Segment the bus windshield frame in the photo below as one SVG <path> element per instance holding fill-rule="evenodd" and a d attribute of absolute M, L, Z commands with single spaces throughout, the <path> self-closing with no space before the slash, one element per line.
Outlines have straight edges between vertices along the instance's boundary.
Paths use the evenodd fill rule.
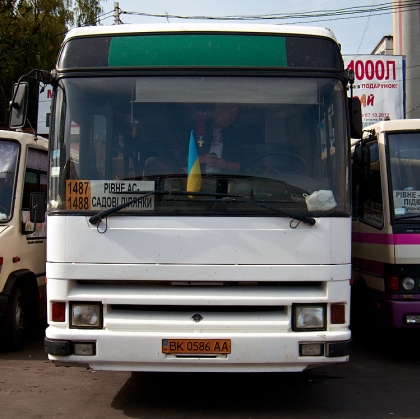
<path fill-rule="evenodd" d="M 52 138 L 50 200 L 49 211 L 56 213 L 91 213 L 119 205 L 141 193 L 157 190 L 187 190 L 190 165 L 190 142 L 194 141 L 200 164 L 200 192 L 213 194 L 234 194 L 245 199 L 228 204 L 217 197 L 191 197 L 183 195 L 157 195 L 126 208 L 117 214 L 166 215 L 213 215 L 218 214 L 252 216 L 277 214 L 261 206 L 251 205 L 245 201 L 250 200 L 271 205 L 276 209 L 310 214 L 314 216 L 331 216 L 346 217 L 350 216 L 348 137 L 345 127 L 346 113 L 346 91 L 342 79 L 331 74 L 314 77 L 310 72 L 285 76 L 281 72 L 276 75 L 223 75 L 193 74 L 122 75 L 115 71 L 88 77 L 63 77 L 57 82 L 53 117 Z M 322 204 L 308 208 L 307 198 L 318 191 L 326 192 L 331 205 Z M 212 148 L 216 131 L 221 128 L 223 148 Z M 219 166 L 205 162 L 205 156 L 213 153 L 217 157 Z M 223 115 L 216 116 L 219 108 L 224 108 Z"/>
<path fill-rule="evenodd" d="M 420 132 L 397 132 L 387 134 L 386 143 L 386 148 L 388 156 L 389 178 L 389 186 L 390 202 L 392 219 L 397 222 L 403 222 L 408 219 L 412 222 L 420 222 Z"/>
<path fill-rule="evenodd" d="M 16 179 L 18 168 L 20 145 L 16 141 L 2 139 L 0 142 L 0 223 L 9 221 L 13 215 L 13 209 Z"/>

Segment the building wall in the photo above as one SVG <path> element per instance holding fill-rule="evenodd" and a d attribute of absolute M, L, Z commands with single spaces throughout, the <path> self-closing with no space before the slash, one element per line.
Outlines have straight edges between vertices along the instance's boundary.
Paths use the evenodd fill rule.
<path fill-rule="evenodd" d="M 392 35 L 385 35 L 381 40 L 372 52 L 372 54 L 379 55 L 393 55 L 393 39 Z"/>
<path fill-rule="evenodd" d="M 404 9 L 405 0 L 393 0 L 393 5 L 397 8 L 393 16 L 394 44 L 394 55 L 406 55 L 406 118 L 411 119 L 416 118 L 420 118 L 420 0 L 418 0 L 419 7 L 414 9 L 412 7 L 408 10 Z"/>

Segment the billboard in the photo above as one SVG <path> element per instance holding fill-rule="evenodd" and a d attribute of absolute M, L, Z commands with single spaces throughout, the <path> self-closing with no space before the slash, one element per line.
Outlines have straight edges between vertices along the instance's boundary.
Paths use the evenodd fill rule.
<path fill-rule="evenodd" d="M 48 135 L 49 131 L 51 111 L 52 95 L 52 85 L 47 85 L 44 89 L 40 88 L 39 95 L 38 112 L 37 129 L 37 133 L 43 135 Z"/>
<path fill-rule="evenodd" d="M 380 121 L 390 119 L 405 119 L 405 96 L 404 92 L 405 84 L 405 57 L 392 55 L 343 55 L 345 67 L 353 70 L 355 74 L 355 79 L 353 93 L 354 96 L 360 99 L 362 107 L 362 115 L 363 127 L 367 126 Z"/>

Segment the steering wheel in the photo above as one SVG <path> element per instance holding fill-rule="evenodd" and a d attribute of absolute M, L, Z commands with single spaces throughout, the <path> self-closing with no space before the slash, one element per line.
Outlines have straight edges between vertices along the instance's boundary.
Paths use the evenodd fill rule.
<path fill-rule="evenodd" d="M 265 173 L 271 169 L 275 172 L 280 173 L 300 174 L 306 170 L 306 163 L 304 159 L 300 156 L 294 153 L 279 151 L 272 151 L 274 152 L 269 152 L 256 156 L 249 161 L 247 165 L 247 170 L 252 174 L 256 175 L 260 175 Z M 269 159 L 269 157 L 274 157 L 276 156 L 282 156 L 284 159 Z M 267 159 L 268 163 L 258 164 L 259 160 Z M 272 162 L 274 164 L 269 164 Z"/>

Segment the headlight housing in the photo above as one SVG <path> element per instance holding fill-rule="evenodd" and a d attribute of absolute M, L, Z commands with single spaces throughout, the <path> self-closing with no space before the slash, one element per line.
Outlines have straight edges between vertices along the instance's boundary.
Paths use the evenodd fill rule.
<path fill-rule="evenodd" d="M 102 314 L 102 304 L 98 303 L 91 303 L 72 302 L 70 305 L 70 328 L 102 329 Z"/>
<path fill-rule="evenodd" d="M 413 290 L 415 286 L 415 282 L 413 278 L 409 277 L 405 277 L 402 281 L 402 286 L 404 290 L 409 291 Z"/>
<path fill-rule="evenodd" d="M 326 330 L 326 304 L 293 304 L 293 315 L 292 319 L 294 331 L 319 331 Z"/>

